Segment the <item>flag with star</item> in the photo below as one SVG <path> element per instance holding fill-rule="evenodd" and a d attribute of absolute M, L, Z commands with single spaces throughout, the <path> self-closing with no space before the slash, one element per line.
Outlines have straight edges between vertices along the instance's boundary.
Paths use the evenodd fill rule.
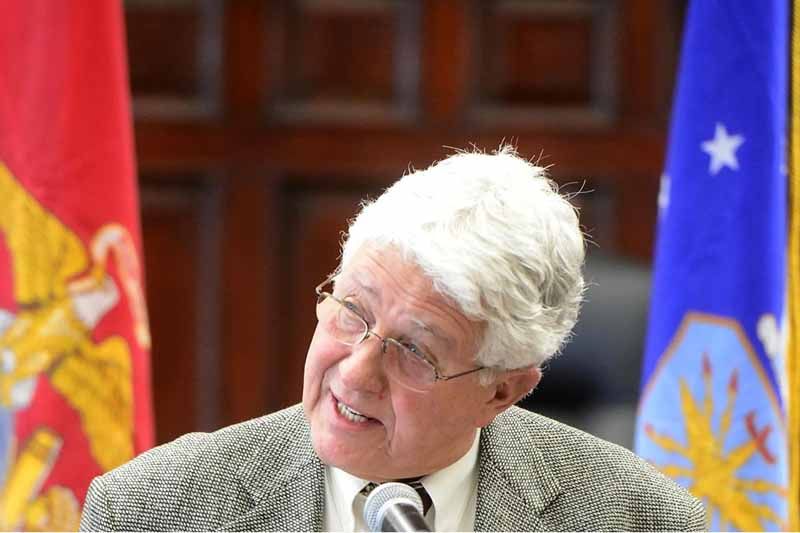
<path fill-rule="evenodd" d="M 797 400 L 789 370 L 797 354 L 787 350 L 789 298 L 787 240 L 789 236 L 789 184 L 787 135 L 789 106 L 790 7 L 786 1 L 732 2 L 702 0 L 689 3 L 665 169 L 660 184 L 658 230 L 652 296 L 635 439 L 637 452 L 705 502 L 711 530 L 763 531 L 798 528 L 795 465 L 789 457 L 798 435 L 790 422 L 789 411 Z"/>

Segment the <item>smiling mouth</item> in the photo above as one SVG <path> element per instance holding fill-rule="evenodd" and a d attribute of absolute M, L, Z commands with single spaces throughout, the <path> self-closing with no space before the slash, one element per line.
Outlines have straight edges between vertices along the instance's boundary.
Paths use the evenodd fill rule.
<path fill-rule="evenodd" d="M 366 416 L 348 406 L 334 397 L 336 408 L 340 415 L 349 421 L 355 423 L 378 422 L 374 419 Z"/>

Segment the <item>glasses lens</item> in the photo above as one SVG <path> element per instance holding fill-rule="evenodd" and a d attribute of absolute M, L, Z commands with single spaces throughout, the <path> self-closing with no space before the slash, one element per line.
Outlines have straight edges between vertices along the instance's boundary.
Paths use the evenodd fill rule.
<path fill-rule="evenodd" d="M 326 297 L 318 306 L 318 317 L 328 333 L 341 342 L 348 344 L 354 344 L 360 342 L 366 333 L 367 329 L 367 325 L 355 312 L 332 297 Z"/>
<path fill-rule="evenodd" d="M 435 370 L 428 362 L 393 339 L 386 339 L 385 367 L 388 375 L 410 389 L 421 392 L 429 391 L 435 383 Z"/>

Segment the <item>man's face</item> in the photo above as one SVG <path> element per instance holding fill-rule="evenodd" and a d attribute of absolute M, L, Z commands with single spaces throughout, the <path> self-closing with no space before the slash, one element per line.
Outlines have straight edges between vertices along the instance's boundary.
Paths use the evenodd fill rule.
<path fill-rule="evenodd" d="M 478 384 L 477 373 L 436 383 L 430 391 L 423 393 L 412 391 L 388 377 L 384 371 L 380 341 L 372 336 L 356 346 L 347 346 L 334 339 L 318 325 L 308 351 L 304 375 L 303 405 L 310 424 L 315 450 L 324 462 L 363 478 L 379 481 L 425 475 L 453 463 L 468 450 L 474 439 L 476 429 L 490 422 L 495 414 L 489 406 L 494 389 Z M 417 345 L 433 360 L 441 373 L 448 375 L 473 369 L 481 326 L 469 320 L 439 294 L 417 266 L 403 261 L 401 255 L 393 250 L 377 250 L 364 246 L 337 280 L 334 295 L 353 303 L 375 333 Z M 365 416 L 367 420 L 342 414 L 343 405 Z"/>

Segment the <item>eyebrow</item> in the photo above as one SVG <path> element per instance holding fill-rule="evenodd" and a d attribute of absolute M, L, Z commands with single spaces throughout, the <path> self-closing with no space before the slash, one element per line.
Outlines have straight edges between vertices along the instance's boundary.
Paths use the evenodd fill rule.
<path fill-rule="evenodd" d="M 343 289 L 348 292 L 354 290 L 363 291 L 366 295 L 368 300 L 380 302 L 380 294 L 375 287 L 366 281 L 365 278 L 356 271 L 340 277 L 336 281 L 334 287 L 336 287 L 340 282 Z"/>
<path fill-rule="evenodd" d="M 379 291 L 362 276 L 357 272 L 355 272 L 352 277 L 352 282 L 356 283 L 358 286 L 366 292 L 373 298 L 380 302 L 380 295 Z"/>
<path fill-rule="evenodd" d="M 448 349 L 451 348 L 453 343 L 451 339 L 438 330 L 435 326 L 431 326 L 420 320 L 412 317 L 411 320 L 412 322 L 417 328 L 422 330 L 436 338 L 445 344 Z"/>
<path fill-rule="evenodd" d="M 355 271 L 339 277 L 336 281 L 341 283 L 345 289 L 357 288 L 363 291 L 374 300 L 381 302 L 381 296 L 378 290 L 359 272 Z"/>
<path fill-rule="evenodd" d="M 364 291 L 373 299 L 380 303 L 381 299 L 381 294 L 360 271 L 354 271 L 344 280 L 345 284 L 354 284 Z M 444 334 L 437 328 L 415 317 L 409 318 L 415 329 L 420 330 L 434 337 L 443 343 L 447 349 L 452 349 L 453 345 L 453 340 Z"/>

